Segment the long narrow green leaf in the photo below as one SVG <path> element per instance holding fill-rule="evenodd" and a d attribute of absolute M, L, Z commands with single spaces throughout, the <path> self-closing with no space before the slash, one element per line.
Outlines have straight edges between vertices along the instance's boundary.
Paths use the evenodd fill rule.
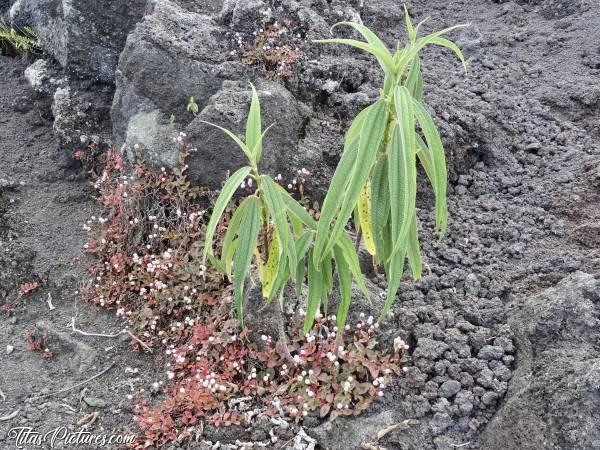
<path fill-rule="evenodd" d="M 423 77 L 421 69 L 420 71 L 419 69 L 417 79 L 414 91 L 414 96 L 416 100 L 421 101 L 423 96 Z"/>
<path fill-rule="evenodd" d="M 395 72 L 400 75 L 402 74 L 406 67 L 417 55 L 422 48 L 431 43 L 437 38 L 452 31 L 462 27 L 469 26 L 466 24 L 459 24 L 461 25 L 452 26 L 416 40 L 416 41 L 413 45 L 409 45 L 396 65 Z"/>
<path fill-rule="evenodd" d="M 224 269 L 226 277 L 231 281 L 232 277 L 232 262 L 234 257 L 238 242 L 236 238 L 230 245 L 227 250 L 223 250 L 223 254 L 222 265 Z M 209 259 L 211 256 L 209 254 Z"/>
<path fill-rule="evenodd" d="M 423 167 L 428 178 L 432 186 L 433 190 L 436 195 L 437 184 L 435 170 L 431 153 L 427 145 L 423 140 L 420 135 L 416 134 L 417 150 L 417 155 L 420 162 Z"/>
<path fill-rule="evenodd" d="M 404 17 L 405 23 L 407 30 L 409 39 L 411 42 L 415 42 L 416 38 L 416 31 L 414 27 L 410 18 L 406 4 L 404 4 Z"/>
<path fill-rule="evenodd" d="M 306 231 L 295 243 L 297 263 L 294 276 L 295 274 L 296 294 L 299 299 L 301 295 L 302 284 L 304 280 L 305 272 L 306 258 L 306 254 L 312 242 L 313 236 L 313 231 Z"/>
<path fill-rule="evenodd" d="M 347 45 L 366 51 L 376 57 L 379 63 L 386 72 L 393 74 L 395 71 L 393 60 L 389 52 L 385 52 L 381 49 L 364 42 L 351 39 L 333 38 L 335 39 L 325 39 L 312 41 L 318 43 L 331 43 Z"/>
<path fill-rule="evenodd" d="M 415 32 L 418 34 L 420 27 L 426 22 L 430 19 L 430 17 L 426 17 L 426 18 L 419 22 L 415 28 Z"/>
<path fill-rule="evenodd" d="M 353 22 L 339 22 L 332 27 L 332 30 L 339 26 L 348 26 L 353 28 L 361 34 L 364 38 L 371 46 L 379 51 L 386 56 L 385 60 L 378 57 L 377 58 L 380 65 L 384 71 L 389 71 L 390 67 L 393 67 L 393 61 L 392 56 L 389 50 L 386 45 L 382 42 L 380 38 L 368 28 L 364 25 Z M 392 63 L 389 68 L 386 64 L 388 59 Z"/>
<path fill-rule="evenodd" d="M 246 130 L 246 144 L 249 149 L 252 150 L 254 160 L 258 165 L 262 151 L 261 137 L 262 133 L 261 114 L 260 102 L 255 88 L 251 83 L 252 90 L 251 103 L 249 112 L 247 117 Z"/>
<path fill-rule="evenodd" d="M 370 301 L 370 295 L 365 283 L 361 269 L 359 259 L 351 240 L 346 233 L 343 233 L 338 241 L 336 245 L 342 252 L 355 281 L 356 281 L 357 285 L 367 300 Z"/>
<path fill-rule="evenodd" d="M 382 261 L 383 253 L 383 228 L 385 224 L 389 210 L 388 164 L 388 159 L 386 155 L 381 155 L 373 171 L 371 179 L 371 216 L 374 238 L 376 249 L 376 257 L 378 262 Z"/>
<path fill-rule="evenodd" d="M 279 190 L 276 192 L 281 196 L 282 200 L 286 206 L 286 213 L 288 218 L 291 225 L 292 233 L 295 240 L 304 233 L 305 227 L 302 221 L 295 215 L 288 212 L 284 197 L 281 194 Z"/>
<path fill-rule="evenodd" d="M 327 289 L 327 293 L 330 294 L 333 289 L 333 267 L 332 263 L 333 257 L 333 253 L 329 253 L 325 258 L 323 262 L 324 274 L 324 283 Z"/>
<path fill-rule="evenodd" d="M 321 303 L 324 315 L 328 315 L 328 296 L 332 293 L 333 289 L 333 265 L 332 261 L 333 257 L 333 254 L 328 254 L 325 258 L 322 264 L 322 273 L 323 287 L 324 289 L 321 294 Z"/>
<path fill-rule="evenodd" d="M 379 318 L 379 321 L 383 320 L 388 314 L 392 304 L 396 296 L 401 280 L 404 269 L 404 264 L 406 257 L 406 246 L 402 245 L 400 249 L 393 255 L 392 255 L 387 273 L 388 291 L 385 303 Z"/>
<path fill-rule="evenodd" d="M 355 140 L 359 138 L 362 127 L 366 116 L 370 108 L 372 108 L 372 104 L 363 109 L 358 114 L 353 120 L 345 135 L 344 148 L 348 148 Z"/>
<path fill-rule="evenodd" d="M 311 231 L 306 231 L 295 243 L 296 258 L 299 261 L 306 256 L 306 254 L 312 242 L 313 237 L 314 233 Z"/>
<path fill-rule="evenodd" d="M 414 99 L 413 103 L 415 115 L 423 133 L 428 147 L 431 153 L 433 165 L 435 172 L 436 186 L 435 190 L 436 198 L 436 230 L 440 235 L 440 239 L 444 235 L 447 224 L 447 205 L 446 201 L 447 181 L 447 176 L 444 150 L 439 133 L 428 111 L 418 102 Z"/>
<path fill-rule="evenodd" d="M 360 33 L 370 45 L 381 50 L 382 51 L 388 54 L 391 59 L 392 56 L 387 47 L 381 40 L 377 35 L 364 25 L 353 22 L 343 21 L 335 24 L 331 27 L 331 31 L 332 30 L 340 26 L 347 26 L 351 27 Z"/>
<path fill-rule="evenodd" d="M 462 63 L 464 68 L 465 72 L 467 72 L 467 65 L 463 54 L 459 47 L 453 42 L 447 39 L 440 37 L 434 37 L 430 43 L 436 45 L 442 46 L 447 48 L 453 51 L 458 57 Z"/>
<path fill-rule="evenodd" d="M 387 104 L 384 100 L 380 99 L 372 107 L 365 118 L 359 141 L 358 150 L 351 178 L 343 195 L 342 203 L 329 239 L 325 246 L 325 250 L 321 253 L 316 253 L 316 257 L 323 259 L 323 256 L 331 251 L 337 240 L 342 233 L 348 221 L 357 202 L 361 192 L 369 176 L 384 137 L 388 116 Z M 315 251 L 318 252 L 319 248 L 315 243 Z M 317 234 L 317 242 L 319 238 L 319 234 Z"/>
<path fill-rule="evenodd" d="M 238 318 L 243 328 L 243 293 L 246 275 L 248 272 L 253 255 L 256 247 L 261 220 L 260 213 L 259 199 L 254 196 L 251 197 L 241 222 L 237 246 L 234 258 L 234 303 Z"/>
<path fill-rule="evenodd" d="M 303 284 L 306 274 L 306 268 L 307 260 L 306 256 L 299 259 L 297 268 L 295 274 L 296 280 L 295 284 L 295 288 L 296 298 L 299 299 L 302 297 L 302 290 Z"/>
<path fill-rule="evenodd" d="M 418 234 L 417 217 L 415 213 L 411 223 L 410 231 L 408 237 L 407 254 L 410 267 L 414 280 L 420 279 L 422 274 L 422 261 L 419 241 Z"/>
<path fill-rule="evenodd" d="M 242 201 L 235 211 L 229 222 L 225 235 L 223 239 L 221 251 L 221 263 L 225 265 L 225 257 L 228 252 L 230 246 L 234 239 L 238 234 L 240 225 L 244 210 L 247 206 L 250 196 Z M 227 265 L 223 267 L 227 269 Z"/>
<path fill-rule="evenodd" d="M 337 310 L 337 325 L 339 333 L 341 333 L 343 329 L 349 309 L 352 297 L 351 273 L 343 251 L 342 251 L 338 245 L 334 249 L 336 269 L 339 282 L 340 299 L 340 303 Z"/>
<path fill-rule="evenodd" d="M 412 62 L 411 67 L 404 85 L 411 93 L 414 98 L 420 101 L 422 96 L 422 77 L 420 59 L 417 55 Z"/>
<path fill-rule="evenodd" d="M 246 166 L 237 170 L 226 182 L 214 206 L 206 231 L 203 255 L 203 264 L 206 264 L 207 255 L 213 254 L 212 243 L 214 233 L 224 211 L 236 190 L 238 189 L 242 181 L 250 174 L 251 168 Z"/>
<path fill-rule="evenodd" d="M 308 287 L 307 308 L 304 326 L 304 333 L 306 334 L 313 327 L 315 316 L 318 311 L 320 304 L 322 293 L 324 289 L 323 276 L 323 272 L 317 270 L 314 263 L 314 258 L 309 253 L 308 262 Z"/>
<path fill-rule="evenodd" d="M 318 267 L 324 253 L 324 249 L 330 239 L 329 233 L 331 226 L 339 211 L 344 200 L 345 191 L 353 172 L 358 152 L 358 141 L 355 139 L 352 144 L 345 149 L 338 164 L 322 206 L 319 220 L 317 224 L 317 234 L 315 240 L 313 256 L 315 259 L 315 263 Z"/>
<path fill-rule="evenodd" d="M 268 298 L 265 303 L 265 307 L 271 304 L 278 292 L 283 291 L 287 283 L 290 278 L 290 273 L 288 261 L 284 259 L 278 267 L 277 274 L 270 294 Z"/>
<path fill-rule="evenodd" d="M 383 256 L 383 260 L 386 277 L 390 272 L 391 254 L 393 246 L 393 241 L 391 229 L 391 220 L 387 220 L 384 226 L 383 233 L 384 252 Z"/>
<path fill-rule="evenodd" d="M 415 126 L 414 113 L 412 104 L 413 100 L 409 91 L 403 85 L 395 88 L 394 101 L 396 113 L 399 123 L 395 126 L 390 144 L 389 161 L 390 204 L 393 205 L 391 213 L 392 232 L 395 240 L 392 255 L 398 250 L 407 237 L 411 221 L 414 214 L 416 195 L 416 169 L 415 146 Z"/>
<path fill-rule="evenodd" d="M 226 271 L 225 268 L 220 261 L 215 258 L 214 256 L 209 254 L 208 257 L 208 259 L 211 265 L 224 274 L 225 274 Z"/>
<path fill-rule="evenodd" d="M 246 144 L 231 131 L 218 125 L 206 121 L 200 120 L 200 122 L 208 125 L 218 129 L 224 133 L 228 136 L 240 147 L 247 157 L 252 164 L 257 164 L 251 151 Z"/>
<path fill-rule="evenodd" d="M 279 254 L 282 258 L 284 254 L 289 259 L 290 267 L 296 268 L 297 264 L 296 254 L 293 241 L 291 237 L 288 223 L 286 219 L 286 213 L 285 204 L 277 189 L 277 184 L 266 174 L 261 177 L 261 182 L 267 207 L 272 218 L 275 224 L 275 229 L 279 238 Z"/>
<path fill-rule="evenodd" d="M 256 164 L 258 165 L 260 161 L 262 154 L 262 147 L 264 139 L 264 138 L 267 133 L 275 124 L 274 123 L 270 125 L 262 132 L 262 133 L 253 148 L 249 148 L 250 151 L 253 156 L 254 154 Z"/>
<path fill-rule="evenodd" d="M 384 84 L 383 88 L 380 93 L 380 97 L 383 98 L 387 98 L 396 83 L 396 81 L 394 77 L 386 74 L 384 78 Z"/>
<path fill-rule="evenodd" d="M 281 186 L 277 185 L 277 189 L 281 196 L 289 213 L 299 220 L 312 230 L 317 230 L 317 223 L 310 215 L 303 206 L 299 203 Z"/>

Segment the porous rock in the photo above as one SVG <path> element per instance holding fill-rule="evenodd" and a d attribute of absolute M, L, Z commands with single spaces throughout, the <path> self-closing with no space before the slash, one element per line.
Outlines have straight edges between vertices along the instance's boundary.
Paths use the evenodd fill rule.
<path fill-rule="evenodd" d="M 600 444 L 600 431 L 595 415 L 600 408 L 600 396 L 597 391 L 600 384 L 600 353 L 596 344 L 600 341 L 600 281 L 592 276 L 578 271 L 553 287 L 532 298 L 514 302 L 509 320 L 519 343 L 517 364 L 503 405 L 484 431 L 482 437 L 482 447 L 492 450 L 510 448 L 528 449 L 551 448 L 597 448 Z M 496 399 L 483 397 L 484 402 Z"/>
<path fill-rule="evenodd" d="M 210 122 L 231 130 L 239 136 L 244 136 L 246 122 L 251 96 L 251 88 L 247 82 L 235 82 L 225 81 L 221 90 L 210 98 L 207 105 L 200 113 L 185 129 L 189 145 L 197 149 L 188 161 L 190 168 L 190 179 L 195 183 L 215 188 L 219 188 L 228 173 L 248 164 L 246 157 L 238 146 L 221 131 L 204 123 Z M 312 167 L 321 155 L 298 151 L 298 142 L 303 129 L 304 115 L 308 112 L 284 87 L 277 83 L 266 81 L 262 81 L 256 85 L 261 105 L 263 129 L 272 126 L 267 132 L 263 141 L 263 151 L 259 166 L 260 170 L 274 177 L 281 172 L 286 180 L 291 180 L 295 170 L 307 166 Z"/>
<path fill-rule="evenodd" d="M 107 0 L 17 0 L 11 7 L 9 18 L 14 26 L 32 26 L 38 37 L 42 48 L 55 58 L 60 64 L 74 74 L 89 77 L 103 82 L 112 83 L 119 55 L 127 35 L 135 23 L 143 16 L 146 6 L 146 0 L 130 0 L 126 2 Z"/>

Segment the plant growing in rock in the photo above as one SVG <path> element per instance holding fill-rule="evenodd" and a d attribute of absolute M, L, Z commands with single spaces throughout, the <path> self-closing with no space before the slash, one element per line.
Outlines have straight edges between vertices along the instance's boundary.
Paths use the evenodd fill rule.
<path fill-rule="evenodd" d="M 443 46 L 455 52 L 466 67 L 462 53 L 457 45 L 441 36 L 465 25 L 458 25 L 418 38 L 417 33 L 421 23 L 414 27 L 405 7 L 405 20 L 409 42 L 402 48 L 399 44 L 393 54 L 380 39 L 365 26 L 350 22 L 340 22 L 333 27 L 348 26 L 361 34 L 365 41 L 349 39 L 325 39 L 316 42 L 348 45 L 365 51 L 375 56 L 385 75 L 384 82 L 379 99 L 359 113 L 352 123 L 345 137 L 344 151 L 323 204 L 314 244 L 313 263 L 317 271 L 328 264 L 329 256 L 353 213 L 359 240 L 362 233 L 367 249 L 376 263 L 384 265 L 388 283 L 388 294 L 380 319 L 386 316 L 397 292 L 407 256 L 414 279 L 420 278 L 422 269 L 415 203 L 417 180 L 416 163 L 418 159 L 432 185 L 435 196 L 436 221 L 435 228 L 441 238 L 446 230 L 447 218 L 446 190 L 447 178 L 444 150 L 437 128 L 422 102 L 423 83 L 419 53 L 427 44 Z"/>
<path fill-rule="evenodd" d="M 261 22 L 259 30 L 254 33 L 254 42 L 252 47 L 244 45 L 240 33 L 236 35 L 242 61 L 246 64 L 259 66 L 262 74 L 268 79 L 273 80 L 289 78 L 293 73 L 294 64 L 301 58 L 303 42 L 294 23 L 289 18 L 278 21 L 266 16 Z"/>
<path fill-rule="evenodd" d="M 21 30 L 18 30 L 9 26 L 4 23 L 0 22 L 0 54 L 11 55 L 27 53 L 38 53 L 40 50 L 37 37 L 31 27 L 25 27 Z"/>
<path fill-rule="evenodd" d="M 308 415 L 334 418 L 338 415 L 358 415 L 379 397 L 401 372 L 407 346 L 397 339 L 387 353 L 376 344 L 377 326 L 372 317 L 362 317 L 356 322 L 337 329 L 336 316 L 316 315 L 313 327 L 305 336 L 301 332 L 303 313 L 287 308 L 288 326 L 284 330 L 289 339 L 285 347 L 270 336 L 261 336 L 260 345 L 249 338 L 249 330 L 239 328 L 237 321 L 231 318 L 232 290 L 219 271 L 202 265 L 203 242 L 206 231 L 206 206 L 212 198 L 212 192 L 191 185 L 187 179 L 186 157 L 191 150 L 186 144 L 184 134 L 175 139 L 181 151 L 181 164 L 178 168 L 154 170 L 138 165 L 133 172 L 127 172 L 122 152 L 112 149 L 102 154 L 94 166 L 103 167 L 94 184 L 101 207 L 100 216 L 93 216 L 83 226 L 90 234 L 84 249 L 95 258 L 85 259 L 91 278 L 81 287 L 83 298 L 101 307 L 115 310 L 116 314 L 139 339 L 136 343 L 165 353 L 169 359 L 166 372 L 156 379 L 146 394 L 162 392 L 160 400 L 140 392 L 135 414 L 140 433 L 134 448 L 148 448 L 191 437 L 195 427 L 250 424 L 257 413 L 300 421 Z M 212 239 L 216 248 L 221 248 L 237 204 L 237 199 L 228 203 Z M 52 356 L 45 343 L 34 336 L 31 341 L 32 348 L 46 357 Z M 30 290 L 36 283 L 22 284 L 22 290 Z M 9 313 L 12 305 L 5 303 L 0 309 Z M 253 195 L 255 190 L 246 188 L 245 195 Z M 311 221 L 299 208 L 296 213 Z M 0 291 L 0 299 L 6 300 L 7 293 Z M 313 220 L 309 230 L 317 231 Z"/>
<path fill-rule="evenodd" d="M 199 107 L 195 100 L 195 99 L 192 95 L 189 99 L 186 107 L 187 111 L 191 112 L 193 115 L 197 115 L 199 111 Z"/>
<path fill-rule="evenodd" d="M 256 262 L 263 296 L 268 305 L 277 296 L 281 308 L 284 289 L 290 280 L 296 283 L 298 293 L 306 274 L 308 278 L 308 297 L 304 331 L 309 332 L 322 303 L 326 310 L 328 298 L 333 288 L 333 260 L 336 264 L 343 299 L 339 307 L 337 316 L 340 327 L 344 323 L 350 301 L 352 275 L 367 297 L 368 293 L 360 269 L 357 255 L 348 236 L 340 232 L 335 243 L 329 250 L 328 258 L 321 269 L 317 269 L 311 246 L 318 225 L 304 208 L 268 175 L 260 173 L 258 167 L 263 151 L 263 137 L 268 130 L 262 131 L 259 99 L 256 90 L 252 86 L 252 99 L 246 126 L 246 141 L 244 142 L 230 131 L 219 126 L 204 122 L 221 130 L 237 143 L 248 159 L 249 165 L 240 168 L 227 180 L 215 204 L 207 229 L 204 250 L 204 260 L 208 259 L 232 280 L 234 288 L 234 303 L 239 319 L 243 324 L 243 293 L 245 281 L 249 273 L 252 260 Z M 222 243 L 220 261 L 214 257 L 212 238 L 224 211 L 240 184 L 251 187 L 256 185 L 256 191 L 242 201 L 232 216 Z"/>
<path fill-rule="evenodd" d="M 190 436 L 195 425 L 206 423 L 216 426 L 247 425 L 256 413 L 287 418 L 298 422 L 309 415 L 333 419 L 339 416 L 359 415 L 367 409 L 402 372 L 407 346 L 403 341 L 397 340 L 391 353 L 385 353 L 375 347 L 376 326 L 372 317 L 359 321 L 353 331 L 345 333 L 343 340 L 338 339 L 334 317 L 316 319 L 313 333 L 303 337 L 293 322 L 287 332 L 291 337 L 288 349 L 295 355 L 291 363 L 269 336 L 263 336 L 263 348 L 259 349 L 247 340 L 247 331 L 240 332 L 234 321 L 213 314 L 194 325 L 192 334 L 177 346 L 171 346 L 167 352 L 172 359 L 167 376 L 171 382 L 167 384 L 158 383 L 156 388 L 164 391 L 164 399 L 153 408 L 142 397 L 136 407 L 136 421 L 142 433 L 138 448 L 147 448 Z"/>

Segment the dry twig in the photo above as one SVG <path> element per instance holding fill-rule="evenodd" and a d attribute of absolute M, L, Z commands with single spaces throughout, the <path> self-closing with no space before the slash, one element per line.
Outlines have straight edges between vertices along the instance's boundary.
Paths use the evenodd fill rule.
<path fill-rule="evenodd" d="M 50 310 L 52 310 L 56 309 L 54 305 L 52 303 L 52 296 L 50 292 L 49 291 L 47 298 L 47 304 Z"/>
<path fill-rule="evenodd" d="M 46 397 L 60 394 L 69 391 L 85 384 L 101 376 L 107 372 L 113 367 L 114 367 L 115 363 L 111 363 L 108 367 L 92 377 L 81 382 L 66 388 L 53 392 L 33 397 L 29 400 L 35 400 Z"/>
<path fill-rule="evenodd" d="M 419 423 L 419 421 L 414 419 L 407 419 L 400 422 L 390 426 L 378 432 L 375 439 L 379 440 L 381 439 L 389 433 L 398 429 L 402 427 L 407 427 L 410 425 L 415 425 Z"/>
<path fill-rule="evenodd" d="M 87 427 L 91 425 L 95 422 L 99 415 L 99 412 L 94 412 L 85 416 L 80 420 L 77 422 L 77 426 L 82 426 Z"/>
<path fill-rule="evenodd" d="M 17 409 L 10 414 L 2 417 L 0 417 L 0 421 L 6 421 L 10 420 L 14 418 L 20 413 L 20 409 Z"/>
<path fill-rule="evenodd" d="M 152 349 L 149 346 L 128 330 L 121 330 L 120 332 L 112 334 L 90 333 L 76 328 L 75 323 L 75 317 L 72 317 L 71 326 L 72 332 L 80 334 L 84 336 L 100 337 L 109 338 L 115 338 L 124 334 L 128 335 L 148 352 L 153 353 Z"/>

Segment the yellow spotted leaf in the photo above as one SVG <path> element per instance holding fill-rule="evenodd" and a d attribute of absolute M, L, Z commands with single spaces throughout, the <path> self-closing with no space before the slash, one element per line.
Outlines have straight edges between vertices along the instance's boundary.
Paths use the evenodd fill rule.
<path fill-rule="evenodd" d="M 261 279 L 263 297 L 267 300 L 270 296 L 277 273 L 279 262 L 279 243 L 277 234 L 275 231 L 269 248 L 269 256 L 266 264 L 263 270 L 263 275 Z"/>
<path fill-rule="evenodd" d="M 371 209 L 371 189 L 370 182 L 367 182 L 364 187 L 359 198 L 358 207 L 360 226 L 367 251 L 374 256 L 376 253 L 376 249 L 373 235 Z"/>

